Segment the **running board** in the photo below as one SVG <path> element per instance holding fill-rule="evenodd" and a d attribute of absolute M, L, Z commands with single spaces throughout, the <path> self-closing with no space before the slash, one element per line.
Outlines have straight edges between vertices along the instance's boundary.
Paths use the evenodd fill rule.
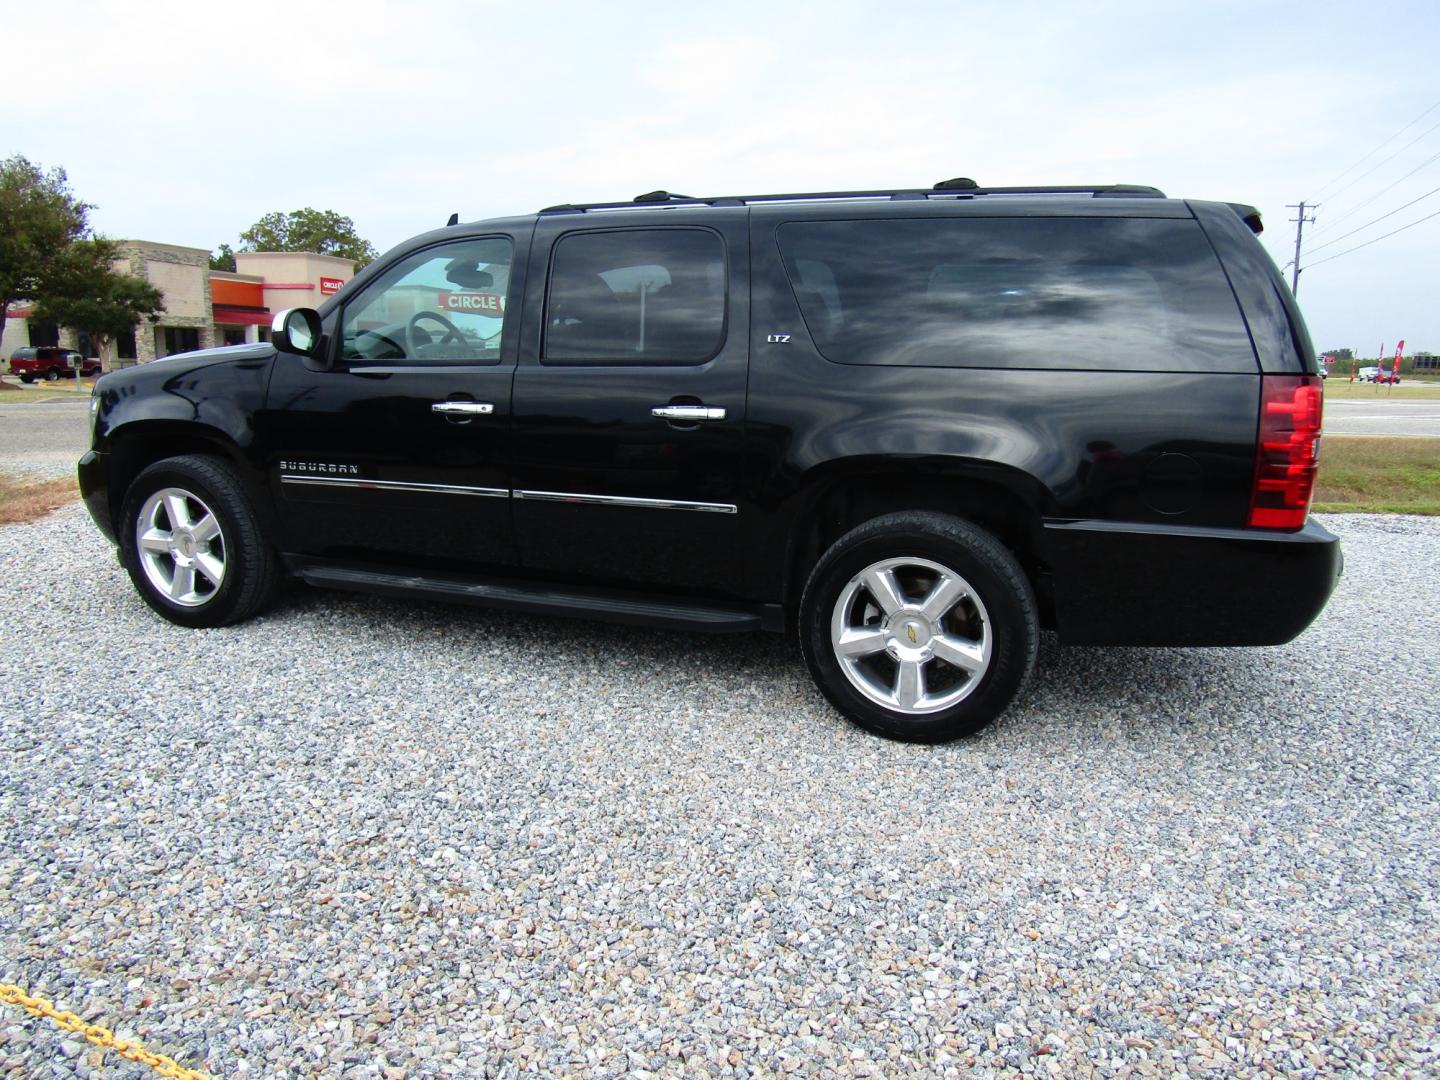
<path fill-rule="evenodd" d="M 286 560 L 303 581 L 314 586 L 390 596 L 462 603 L 497 609 L 711 633 L 744 632 L 781 628 L 781 611 L 768 605 L 751 609 L 717 607 L 640 594 L 494 579 L 451 577 L 421 577 L 378 568 L 314 563 L 292 557 Z"/>

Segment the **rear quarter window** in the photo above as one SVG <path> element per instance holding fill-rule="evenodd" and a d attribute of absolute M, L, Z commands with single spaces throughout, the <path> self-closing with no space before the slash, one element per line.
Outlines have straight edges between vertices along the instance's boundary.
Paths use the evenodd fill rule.
<path fill-rule="evenodd" d="M 789 222 L 777 229 L 778 245 L 809 333 L 824 357 L 843 364 L 1085 370 L 1256 372 L 1256 363 L 1242 316 L 1215 254 L 1196 221 L 1175 219 L 1055 218 L 909 219 Z"/>

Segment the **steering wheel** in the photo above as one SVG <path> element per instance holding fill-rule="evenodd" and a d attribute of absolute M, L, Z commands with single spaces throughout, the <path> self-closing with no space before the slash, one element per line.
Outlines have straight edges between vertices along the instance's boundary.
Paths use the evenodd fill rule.
<path fill-rule="evenodd" d="M 441 324 L 445 332 L 439 344 L 444 344 L 452 341 L 462 345 L 466 344 L 466 340 L 460 331 L 442 314 L 432 311 L 421 311 L 412 316 L 407 323 L 405 332 L 407 355 L 414 357 L 419 355 L 419 343 L 416 337 L 415 330 L 419 322 L 426 319 L 433 320 Z M 428 339 L 428 333 L 425 344 L 435 344 Z"/>

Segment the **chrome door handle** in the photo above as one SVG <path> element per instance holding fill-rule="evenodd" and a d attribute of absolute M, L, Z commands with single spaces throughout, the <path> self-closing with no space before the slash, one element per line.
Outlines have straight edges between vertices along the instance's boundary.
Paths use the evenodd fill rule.
<path fill-rule="evenodd" d="M 431 404 L 432 412 L 449 415 L 491 415 L 494 410 L 494 404 L 486 402 L 460 401 L 442 401 Z"/>
<path fill-rule="evenodd" d="M 651 415 L 655 417 L 673 421 L 690 422 L 721 421 L 726 418 L 727 413 L 725 408 L 700 405 L 672 405 L 652 408 Z"/>

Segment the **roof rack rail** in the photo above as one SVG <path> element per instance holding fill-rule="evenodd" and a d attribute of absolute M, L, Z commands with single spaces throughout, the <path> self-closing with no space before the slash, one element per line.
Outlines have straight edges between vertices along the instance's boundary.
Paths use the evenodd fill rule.
<path fill-rule="evenodd" d="M 954 199 L 996 195 L 1086 195 L 1096 198 L 1166 198 L 1161 190 L 1151 186 L 1122 184 L 1100 185 L 983 187 L 969 178 L 959 177 L 940 182 L 928 189 L 900 189 L 691 197 L 669 192 L 662 189 L 642 194 L 629 201 L 555 205 L 541 209 L 540 214 L 581 213 L 594 210 L 613 210 L 687 206 L 742 206 L 756 203 L 870 199 L 915 200 L 934 198 Z"/>
<path fill-rule="evenodd" d="M 664 203 L 672 201 L 688 201 L 690 197 L 662 190 L 657 190 L 635 196 L 632 202 L 637 203 Z"/>

